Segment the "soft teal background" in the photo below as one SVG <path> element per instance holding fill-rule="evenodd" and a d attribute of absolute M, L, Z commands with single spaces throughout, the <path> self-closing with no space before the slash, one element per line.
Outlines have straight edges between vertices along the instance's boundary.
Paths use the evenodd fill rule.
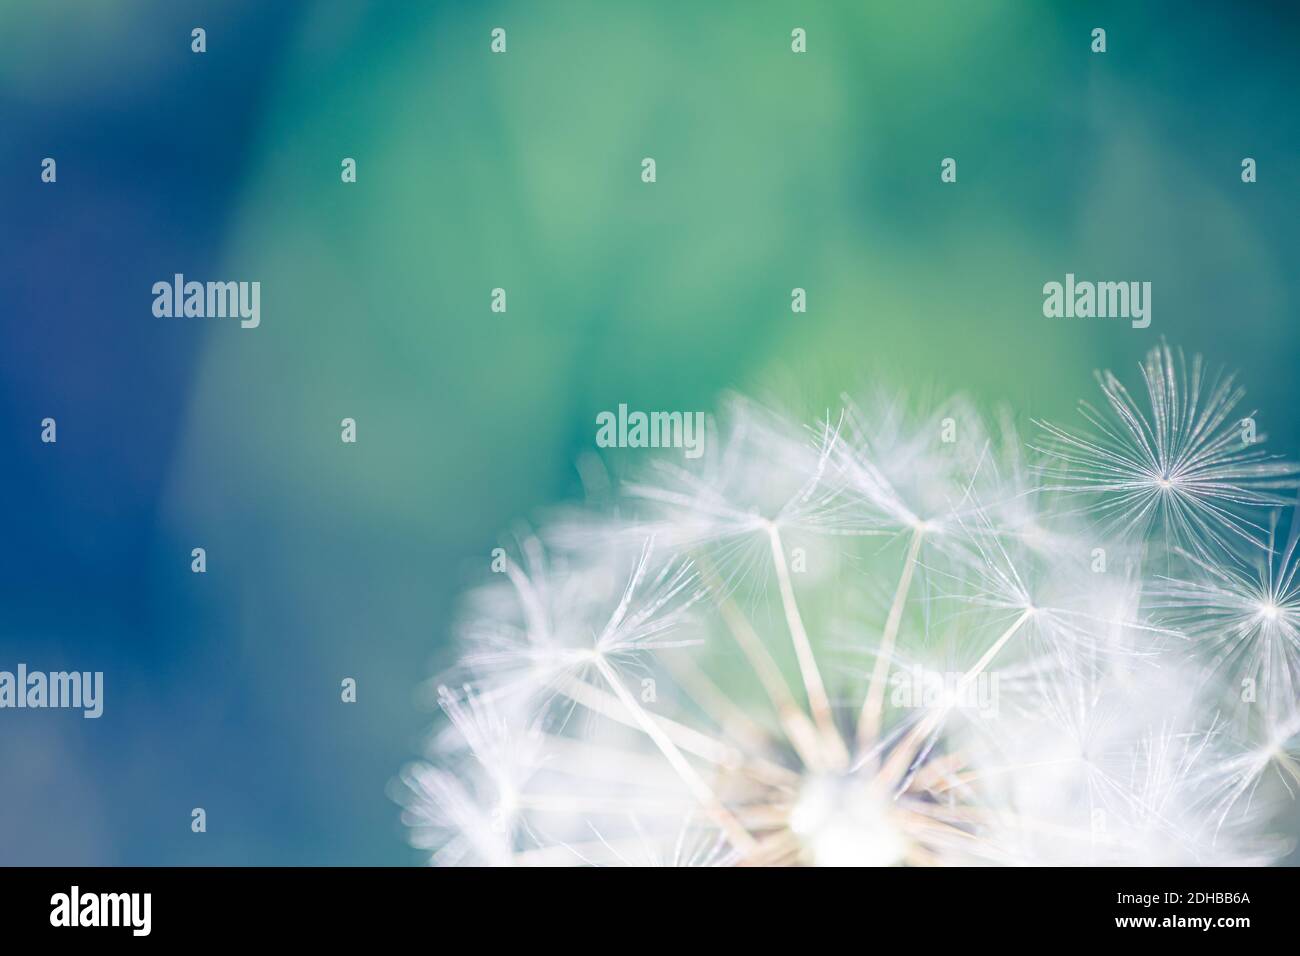
<path fill-rule="evenodd" d="M 1300 451 L 1297 382 L 1297 14 L 1281 5 L 1006 3 L 340 3 L 13 3 L 0 6 L 0 297 L 5 313 L 3 422 L 9 465 L 0 660 L 103 667 L 111 696 L 98 723 L 52 714 L 0 714 L 0 758 L 20 771 L 0 791 L 0 862 L 169 863 L 411 863 L 386 787 L 431 717 L 417 705 L 417 684 L 441 665 L 456 593 L 478 577 L 501 530 L 579 491 L 573 460 L 593 445 L 595 412 L 617 407 L 708 409 L 727 388 L 775 394 L 814 409 L 856 384 L 968 391 L 985 407 L 1008 402 L 1019 417 L 1068 417 L 1100 365 L 1131 371 L 1159 336 L 1242 371 L 1262 427 L 1290 454 Z M 178 270 L 194 278 L 262 281 L 262 327 L 153 319 L 148 286 Z M 1153 282 L 1153 324 L 1043 318 L 1041 286 L 1065 276 Z M 59 458 L 35 441 L 38 420 L 60 408 Z M 58 186 L 38 183 L 43 156 L 60 157 Z M 194 545 L 210 553 L 206 578 L 187 571 Z M 189 833 L 190 807 L 208 808 L 209 833 Z M 208 54 L 189 53 L 190 27 L 208 28 Z M 358 704 L 338 703 L 342 677 L 359 680 Z M 508 30 L 508 54 L 489 54 L 489 30 Z M 358 420 L 358 445 L 339 443 L 342 417 Z M 790 314 L 793 286 L 808 289 L 808 314 Z M 940 184 L 939 161 L 957 158 L 958 183 Z M 1092 27 L 1108 29 L 1108 53 L 1089 52 Z M 342 157 L 357 159 L 359 183 L 339 182 Z M 1242 157 L 1258 160 L 1259 183 L 1240 182 Z M 489 312 L 489 292 L 507 288 L 508 313 Z M 642 157 L 657 159 L 658 183 L 640 182 Z M 807 29 L 808 53 L 790 53 L 793 27 Z"/>

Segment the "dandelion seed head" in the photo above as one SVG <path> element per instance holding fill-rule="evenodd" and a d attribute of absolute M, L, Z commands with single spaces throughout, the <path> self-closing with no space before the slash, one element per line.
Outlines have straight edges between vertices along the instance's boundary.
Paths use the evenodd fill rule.
<path fill-rule="evenodd" d="M 1300 790 L 1300 596 L 1294 540 L 1276 545 L 1276 493 L 1294 479 L 1290 466 L 1234 439 L 1235 381 L 1162 345 L 1144 361 L 1142 402 L 1109 372 L 1100 375 L 1105 410 L 1085 409 L 1088 432 L 1043 425 L 1044 440 L 1026 447 L 1005 415 L 986 426 L 968 403 L 951 400 L 927 412 L 893 400 L 849 401 L 806 424 L 737 398 L 718 417 L 708 454 L 693 462 L 664 453 L 619 488 L 601 480 L 598 500 L 516 538 L 491 579 L 465 599 L 458 661 L 437 694 L 442 716 L 424 759 L 405 768 L 395 788 L 412 841 L 440 865 L 690 865 L 1249 864 L 1275 861 L 1287 845 L 1275 836 L 1279 804 Z"/>

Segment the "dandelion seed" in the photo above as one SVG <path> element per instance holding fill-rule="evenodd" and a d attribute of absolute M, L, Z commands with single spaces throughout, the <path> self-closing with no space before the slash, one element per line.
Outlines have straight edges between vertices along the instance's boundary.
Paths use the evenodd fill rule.
<path fill-rule="evenodd" d="M 1197 553 L 1181 552 L 1192 578 L 1184 580 L 1163 578 L 1153 587 L 1150 606 L 1173 627 L 1183 631 L 1194 644 L 1190 649 L 1203 662 L 1207 676 L 1226 680 L 1232 693 L 1238 695 L 1244 682 L 1255 687 L 1251 697 L 1276 721 L 1293 711 L 1300 699 L 1300 592 L 1296 540 L 1294 534 L 1281 552 L 1275 549 L 1277 514 L 1272 517 L 1265 546 L 1244 559 L 1229 561 L 1208 561 Z"/>
<path fill-rule="evenodd" d="M 1043 470 L 1046 490 L 1090 494 L 1097 500 L 1092 507 L 1108 535 L 1121 531 L 1144 536 L 1154 525 L 1171 543 L 1211 556 L 1211 551 L 1243 540 L 1259 546 L 1261 529 L 1248 513 L 1253 508 L 1282 504 L 1278 491 L 1295 488 L 1297 468 L 1260 448 L 1263 435 L 1247 442 L 1233 413 L 1246 393 L 1230 375 L 1208 371 L 1199 355 L 1189 360 L 1163 343 L 1150 352 L 1141 367 L 1149 413 L 1110 371 L 1097 374 L 1110 414 L 1083 402 L 1080 407 L 1090 429 L 1078 433 L 1043 422 L 1044 440 L 1037 448 L 1047 457 Z"/>

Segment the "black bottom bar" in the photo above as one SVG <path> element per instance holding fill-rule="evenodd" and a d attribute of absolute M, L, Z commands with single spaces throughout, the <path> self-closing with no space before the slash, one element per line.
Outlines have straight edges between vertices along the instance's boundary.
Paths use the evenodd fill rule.
<path fill-rule="evenodd" d="M 1006 869 L 853 871 L 623 872 L 508 870 L 168 868 L 80 869 L 0 869 L 0 922 L 7 942 L 37 938 L 93 945 L 110 939 L 216 943 L 272 939 L 330 943 L 425 938 L 433 945 L 480 931 L 495 946 L 515 934 L 533 946 L 593 944 L 592 930 L 603 925 L 622 934 L 674 933 L 677 941 L 718 938 L 767 940 L 804 928 L 812 946 L 856 926 L 863 944 L 904 933 L 918 945 L 946 948 L 959 941 L 990 943 L 1030 936 L 1040 942 L 1130 938 L 1184 942 L 1193 934 L 1228 945 L 1246 934 L 1283 932 L 1293 921 L 1296 871 L 1281 869 Z"/>

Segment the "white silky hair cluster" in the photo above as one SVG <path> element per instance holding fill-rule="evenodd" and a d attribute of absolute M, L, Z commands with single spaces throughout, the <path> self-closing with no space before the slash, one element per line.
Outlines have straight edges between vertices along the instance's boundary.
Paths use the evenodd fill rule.
<path fill-rule="evenodd" d="M 1003 415 L 988 423 L 959 399 L 920 415 L 891 400 L 852 401 L 808 425 L 737 398 L 723 410 L 698 462 L 665 452 L 620 489 L 516 538 L 496 575 L 464 601 L 459 665 L 434 683 L 446 720 L 431 734 L 426 757 L 403 770 L 399 795 L 414 844 L 444 865 L 1172 865 L 1273 863 L 1290 849 L 1278 819 L 1300 782 L 1300 584 L 1296 579 L 1295 467 L 1265 452 L 1253 427 L 1243 428 L 1238 387 L 1162 343 L 1141 363 L 1143 390 L 1131 393 L 1114 374 L 1099 374 L 1105 404 L 1085 406 L 1082 428 L 1038 423 L 1026 442 Z"/>

